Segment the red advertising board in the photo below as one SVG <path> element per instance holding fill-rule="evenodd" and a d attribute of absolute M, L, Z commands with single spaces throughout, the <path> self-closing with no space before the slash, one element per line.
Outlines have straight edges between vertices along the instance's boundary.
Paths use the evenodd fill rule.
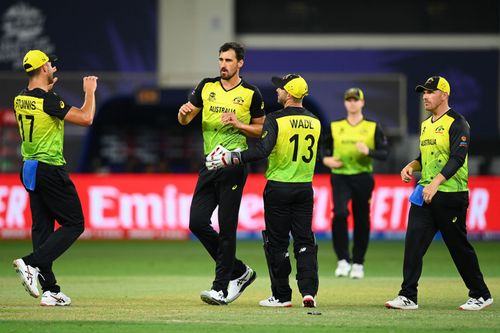
<path fill-rule="evenodd" d="M 78 190 L 85 215 L 86 230 L 82 238 L 117 238 L 176 239 L 189 237 L 189 215 L 191 199 L 197 178 L 196 174 L 168 174 L 166 175 L 73 175 L 72 178 Z M 371 219 L 372 233 L 403 234 L 406 228 L 409 205 L 408 198 L 413 186 L 402 183 L 398 175 L 376 175 L 375 179 L 376 185 L 372 200 Z M 29 237 L 31 226 L 31 217 L 28 194 L 21 185 L 17 175 L 0 174 L 0 239 Z M 500 201 L 500 177 L 470 177 L 470 203 L 467 222 L 469 232 L 483 234 L 500 234 L 500 213 L 496 206 Z M 246 233 L 259 233 L 264 227 L 262 192 L 266 182 L 262 175 L 250 175 L 246 184 L 240 210 L 238 230 L 242 236 Z M 314 232 L 329 233 L 331 229 L 332 205 L 329 175 L 317 175 L 314 179 L 315 202 L 313 220 Z M 213 216 L 214 225 L 217 226 L 217 210 Z"/>

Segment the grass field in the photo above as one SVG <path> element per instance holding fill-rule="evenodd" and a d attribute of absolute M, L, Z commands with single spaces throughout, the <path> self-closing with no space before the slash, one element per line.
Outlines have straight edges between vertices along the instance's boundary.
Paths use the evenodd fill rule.
<path fill-rule="evenodd" d="M 365 267 L 366 278 L 362 280 L 339 279 L 332 277 L 336 262 L 329 242 L 321 242 L 319 253 L 320 275 L 320 290 L 318 296 L 318 309 L 323 315 L 309 316 L 306 309 L 302 308 L 293 273 L 290 278 L 294 293 L 294 307 L 285 309 L 260 308 L 257 301 L 270 296 L 269 280 L 261 243 L 256 241 L 239 241 L 238 256 L 258 271 L 258 278 L 235 303 L 225 306 L 210 306 L 200 301 L 199 292 L 210 287 L 215 265 L 197 241 L 173 242 L 147 241 L 78 241 L 54 266 L 62 290 L 72 298 L 74 304 L 65 308 L 48 308 L 39 306 L 39 299 L 32 298 L 24 291 L 12 266 L 12 260 L 29 252 L 31 243 L 23 241 L 1 241 L 0 246 L 0 332 L 73 332 L 259 332 L 413 332 L 425 330 L 431 332 L 500 331 L 500 299 L 487 309 L 477 312 L 460 311 L 456 308 L 467 299 L 467 291 L 455 268 L 443 242 L 434 242 L 424 260 L 424 272 L 420 281 L 419 310 L 413 311 L 388 310 L 383 307 L 384 302 L 396 296 L 401 282 L 403 242 L 371 242 Z M 500 242 L 474 243 L 486 281 L 494 297 L 500 297 Z"/>

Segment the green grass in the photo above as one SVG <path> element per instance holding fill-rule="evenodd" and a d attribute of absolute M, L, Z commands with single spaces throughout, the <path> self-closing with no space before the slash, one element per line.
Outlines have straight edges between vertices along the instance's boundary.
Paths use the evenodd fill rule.
<path fill-rule="evenodd" d="M 500 307 L 496 303 L 483 311 L 470 313 L 456 310 L 467 298 L 467 290 L 459 276 L 443 243 L 434 242 L 424 260 L 424 271 L 420 282 L 419 311 L 400 311 L 384 309 L 383 303 L 397 295 L 401 281 L 403 242 L 371 242 L 365 267 L 367 277 L 362 280 L 339 279 L 332 277 L 336 262 L 330 243 L 321 242 L 319 252 L 320 274 L 320 288 L 318 296 L 318 309 L 323 315 L 311 316 L 302 307 L 292 272 L 291 284 L 294 291 L 293 308 L 283 309 L 260 308 L 256 303 L 270 295 L 269 280 L 261 243 L 256 241 L 239 241 L 238 256 L 258 271 L 259 278 L 233 305 L 216 307 L 204 304 L 199 298 L 199 292 L 210 287 L 215 265 L 197 241 L 175 242 L 145 241 L 78 241 L 54 266 L 60 285 L 73 300 L 73 304 L 66 308 L 47 308 L 38 306 L 39 300 L 31 298 L 23 289 L 11 265 L 12 260 L 30 252 L 30 243 L 22 241 L 1 241 L 0 248 L 0 332 L 73 332 L 262 332 L 392 332 L 439 331 L 446 332 L 461 331 L 488 332 L 500 330 Z M 500 266 L 498 262 L 500 242 L 474 243 L 486 281 L 493 295 L 500 295 Z"/>

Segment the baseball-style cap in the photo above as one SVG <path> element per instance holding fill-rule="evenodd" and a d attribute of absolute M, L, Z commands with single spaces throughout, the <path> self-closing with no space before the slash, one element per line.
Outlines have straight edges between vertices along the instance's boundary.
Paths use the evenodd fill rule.
<path fill-rule="evenodd" d="M 42 66 L 46 63 L 49 62 L 53 62 L 57 60 L 57 57 L 54 55 L 50 55 L 50 56 L 39 50 L 31 50 L 26 53 L 26 54 L 23 60 L 23 66 L 26 72 L 30 72 Z"/>
<path fill-rule="evenodd" d="M 353 87 L 345 91 L 344 96 L 344 100 L 349 100 L 347 99 L 353 98 L 357 100 L 364 100 L 364 95 L 363 91 L 359 88 L 357 88 Z"/>
<path fill-rule="evenodd" d="M 426 82 L 422 85 L 420 85 L 416 86 L 415 91 L 418 92 L 422 92 L 425 90 L 430 90 L 432 91 L 439 90 L 446 93 L 450 95 L 451 90 L 450 85 L 446 79 L 440 76 L 433 76 L 429 78 L 428 78 Z"/>
<path fill-rule="evenodd" d="M 275 87 L 283 89 L 291 95 L 296 98 L 301 99 L 308 95 L 308 87 L 307 83 L 300 75 L 296 74 L 287 74 L 281 78 L 279 77 L 272 77 L 272 82 Z"/>

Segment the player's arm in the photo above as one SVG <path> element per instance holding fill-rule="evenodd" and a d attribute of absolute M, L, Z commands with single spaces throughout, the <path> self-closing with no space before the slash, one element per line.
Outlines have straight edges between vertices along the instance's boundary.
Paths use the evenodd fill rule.
<path fill-rule="evenodd" d="M 322 126 L 320 141 L 320 146 L 318 150 L 318 156 L 321 160 L 326 157 L 331 157 L 333 154 L 333 139 L 330 126 Z"/>
<path fill-rule="evenodd" d="M 277 134 L 278 136 L 278 126 L 275 117 L 267 117 L 265 121 L 264 121 L 262 134 L 260 139 L 254 147 L 250 147 L 248 150 L 241 152 L 241 162 L 245 163 L 262 159 L 268 157 L 276 144 Z"/>
<path fill-rule="evenodd" d="M 96 109 L 95 92 L 97 87 L 97 83 L 98 77 L 94 76 L 88 76 L 83 78 L 83 90 L 85 93 L 85 97 L 83 105 L 79 108 L 74 106 L 69 109 L 64 118 L 64 120 L 77 125 L 84 126 L 88 126 L 92 125 Z"/>
<path fill-rule="evenodd" d="M 403 182 L 407 183 L 411 181 L 413 177 L 413 173 L 419 171 L 421 171 L 421 156 L 419 155 L 418 159 L 413 160 L 406 165 L 401 171 L 400 175 Z"/>
<path fill-rule="evenodd" d="M 422 170 L 422 162 L 421 153 L 420 153 L 417 158 L 408 163 L 405 167 L 401 170 L 400 175 L 403 182 L 408 183 L 413 179 L 413 172 L 417 172 Z M 422 126 L 424 125 L 421 125 L 421 133 L 422 131 Z"/>
<path fill-rule="evenodd" d="M 459 118 L 454 121 L 451 126 L 449 132 L 449 136 L 450 154 L 449 158 L 447 162 L 444 166 L 440 173 L 447 179 L 451 178 L 464 164 L 468 153 L 469 142 L 470 138 L 470 129 L 468 124 L 463 118 Z"/>
<path fill-rule="evenodd" d="M 199 107 L 194 106 L 190 101 L 188 101 L 180 107 L 177 117 L 178 117 L 178 122 L 182 125 L 186 125 L 190 123 L 196 116 L 200 111 L 202 109 Z"/>
<path fill-rule="evenodd" d="M 375 159 L 382 160 L 386 160 L 389 154 L 387 137 L 385 135 L 382 129 L 378 123 L 376 124 L 375 137 L 375 149 L 368 149 L 367 155 Z"/>
<path fill-rule="evenodd" d="M 225 125 L 230 125 L 237 129 L 247 137 L 251 137 L 258 138 L 261 134 L 263 129 L 263 125 L 266 117 L 264 116 L 259 117 L 251 119 L 250 124 L 246 124 L 238 120 L 234 113 L 224 113 L 221 117 L 221 122 Z"/>
<path fill-rule="evenodd" d="M 208 79 L 203 79 L 198 85 L 191 93 L 188 98 L 188 102 L 184 103 L 179 109 L 178 116 L 177 114 L 178 122 L 182 125 L 186 125 L 190 123 L 196 116 L 200 112 L 203 107 L 202 91 Z"/>
<path fill-rule="evenodd" d="M 333 157 L 333 137 L 331 131 L 331 127 L 329 126 L 322 127 L 321 140 L 321 146 L 319 150 L 319 158 L 326 167 L 330 169 L 334 169 L 342 167 L 343 165 L 342 161 L 335 157 Z"/>

